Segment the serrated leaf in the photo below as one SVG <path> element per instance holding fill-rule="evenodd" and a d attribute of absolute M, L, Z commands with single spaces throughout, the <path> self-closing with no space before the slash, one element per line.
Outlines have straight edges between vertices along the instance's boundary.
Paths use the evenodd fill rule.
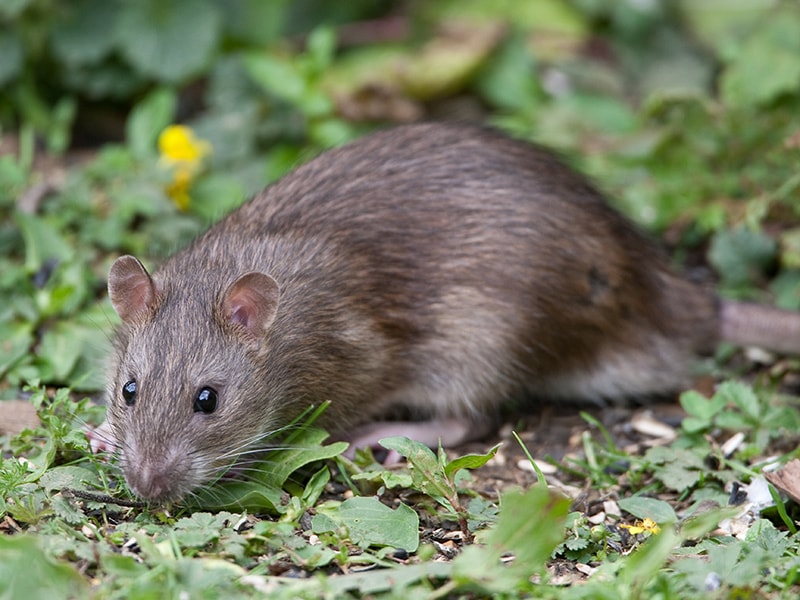
<path fill-rule="evenodd" d="M 644 458 L 653 464 L 654 475 L 666 488 L 682 492 L 696 485 L 702 478 L 707 469 L 700 457 L 688 450 L 680 448 L 666 447 L 653 447 L 646 453 Z"/>
<path fill-rule="evenodd" d="M 50 499 L 50 505 L 55 515 L 61 520 L 72 525 L 80 524 L 86 521 L 86 517 L 81 510 L 77 509 L 74 504 L 61 495 L 56 495 Z"/>
<path fill-rule="evenodd" d="M 176 540 L 184 547 L 200 548 L 220 538 L 221 529 L 227 526 L 234 519 L 234 515 L 226 512 L 215 514 L 201 512 L 192 514 L 191 517 L 183 518 L 177 521 L 174 526 Z"/>
<path fill-rule="evenodd" d="M 574 551 L 581 550 L 589 546 L 589 542 L 588 538 L 580 537 L 576 537 L 568 539 L 564 542 L 565 546 L 570 550 Z"/>
<path fill-rule="evenodd" d="M 750 420 L 757 421 L 761 414 L 760 403 L 758 398 L 750 386 L 737 381 L 726 381 L 719 386 L 715 395 L 721 398 L 739 408 Z"/>
<path fill-rule="evenodd" d="M 664 501 L 652 498 L 637 496 L 621 499 L 617 502 L 621 508 L 635 517 L 641 519 L 649 518 L 660 525 L 678 522 L 677 516 L 671 505 Z"/>
<path fill-rule="evenodd" d="M 705 420 L 709 420 L 725 407 L 726 401 L 725 399 L 716 395 L 709 399 L 693 389 L 681 394 L 679 401 L 684 410 L 690 415 Z"/>
<path fill-rule="evenodd" d="M 79 489 L 97 485 L 101 483 L 100 477 L 98 473 L 92 470 L 82 467 L 71 465 L 63 465 L 48 469 L 41 477 L 39 481 L 40 484 L 50 495 L 65 488 Z"/>

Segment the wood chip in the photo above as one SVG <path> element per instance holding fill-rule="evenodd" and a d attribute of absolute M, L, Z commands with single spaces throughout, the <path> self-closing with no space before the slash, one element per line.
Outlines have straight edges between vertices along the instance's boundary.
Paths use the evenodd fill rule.
<path fill-rule="evenodd" d="M 585 575 L 590 576 L 594 574 L 597 570 L 597 569 L 588 565 L 581 563 L 575 563 L 575 567 L 577 570 Z"/>
<path fill-rule="evenodd" d="M 672 440 L 677 437 L 676 429 L 652 417 L 651 411 L 641 411 L 634 414 L 631 420 L 631 424 L 634 430 L 644 435 L 661 439 Z"/>
<path fill-rule="evenodd" d="M 800 504 L 800 459 L 794 459 L 785 465 L 782 469 L 773 472 L 763 473 L 766 479 L 779 490 L 787 495 L 795 502 Z"/>
<path fill-rule="evenodd" d="M 534 458 L 535 465 L 540 469 L 543 474 L 554 474 L 558 471 L 557 467 L 547 462 L 546 462 Z M 527 458 L 521 459 L 517 462 L 517 467 L 521 470 L 529 472 L 535 472 L 533 466 Z"/>
<path fill-rule="evenodd" d="M 587 516 L 587 521 L 593 525 L 597 525 L 602 524 L 606 518 L 606 514 L 603 510 L 597 513 L 588 517 Z"/>
<path fill-rule="evenodd" d="M 607 500 L 603 502 L 604 512 L 611 516 L 621 517 L 621 510 L 618 505 L 616 501 L 611 500 Z"/>
<path fill-rule="evenodd" d="M 727 458 L 733 455 L 737 449 L 741 446 L 745 439 L 745 434 L 739 431 L 727 440 L 721 445 L 720 449 L 723 455 Z"/>

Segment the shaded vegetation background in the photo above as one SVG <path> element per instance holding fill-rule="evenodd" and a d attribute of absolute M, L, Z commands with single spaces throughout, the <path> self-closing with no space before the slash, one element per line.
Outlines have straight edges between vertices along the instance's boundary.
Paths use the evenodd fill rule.
<path fill-rule="evenodd" d="M 251 570 L 265 546 L 221 532 L 228 521 L 210 518 L 202 526 L 214 542 L 192 544 L 152 523 L 174 525 L 173 517 L 134 513 L 110 518 L 98 504 L 81 513 L 53 491 L 61 488 L 40 478 L 53 467 L 85 463 L 82 423 L 102 421 L 102 411 L 76 399 L 100 396 L 104 385 L 103 363 L 116 317 L 103 292 L 108 265 L 120 254 L 133 253 L 152 266 L 262 187 L 320 151 L 394 123 L 433 118 L 484 122 L 555 148 L 608 191 L 614 205 L 664 240 L 690 275 L 715 282 L 721 294 L 800 309 L 800 12 L 797 2 L 773 0 L 634 1 L 566 0 L 351 1 L 299 0 L 71 0 L 3 0 L 0 11 L 0 401 L 21 400 L 39 407 L 40 424 L 15 437 L 0 424 L 3 455 L 0 471 L 4 533 L 34 532 L 46 539 L 47 554 L 73 563 L 82 572 L 44 562 L 57 587 L 113 596 L 123 590 L 179 590 L 189 580 L 204 589 L 192 563 L 170 562 L 139 537 L 147 566 L 162 574 L 148 579 L 119 550 L 134 531 L 149 530 L 151 545 L 172 539 L 173 560 L 208 553 Z M 705 434 L 742 429 L 753 435 L 748 461 L 764 454 L 795 418 L 772 412 L 742 391 L 706 406 L 696 399 L 691 446 Z M 180 166 L 157 142 L 164 129 L 180 122 L 211 148 L 181 180 Z M 445 593 L 517 593 L 526 583 L 470 580 L 467 560 L 486 561 L 467 552 L 459 576 L 444 572 Z M 344 537 L 330 544 L 326 562 L 290 554 L 289 563 L 307 569 L 352 564 Z M 771 389 L 793 389 L 792 364 L 766 360 L 761 379 Z M 285 516 L 286 532 L 258 530 L 277 550 L 299 535 L 299 515 Z M 723 348 L 712 368 L 717 375 L 751 370 L 750 364 Z M 1 550 L 26 560 L 40 552 L 35 542 L 22 537 L 20 545 Z M 757 573 L 742 589 L 793 589 L 790 579 L 765 584 Z M 103 465 L 92 462 L 98 487 L 112 492 L 117 484 Z M 753 418 L 720 424 L 714 418 L 732 406 Z M 789 537 L 784 542 L 785 572 L 797 567 Z M 243 593 L 238 572 L 218 580 Z M 80 531 L 82 526 L 94 532 L 48 538 L 57 528 Z M 693 589 L 686 573 L 669 591 Z M 654 574 L 668 556 L 657 555 Z M 704 482 L 690 479 L 685 493 Z M 785 462 L 793 450 L 781 448 Z M 408 581 L 425 580 L 420 571 Z M 176 202 L 181 191 L 189 203 Z"/>

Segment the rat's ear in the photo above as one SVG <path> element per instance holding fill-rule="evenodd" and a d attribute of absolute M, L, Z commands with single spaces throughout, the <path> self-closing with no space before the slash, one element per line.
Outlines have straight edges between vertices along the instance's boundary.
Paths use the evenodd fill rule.
<path fill-rule="evenodd" d="M 272 323 L 276 315 L 280 293 L 279 287 L 276 281 L 268 275 L 258 272 L 252 272 L 241 276 L 228 287 L 223 296 L 222 306 L 223 310 L 223 317 L 228 321 L 242 326 L 251 334 L 255 336 L 261 336 Z"/>
<path fill-rule="evenodd" d="M 116 312 L 124 322 L 129 322 L 138 314 L 151 309 L 156 299 L 156 291 L 155 286 L 149 274 L 139 260 L 132 256 L 122 256 L 113 263 L 110 270 L 108 280 L 108 291 L 111 302 Z"/>

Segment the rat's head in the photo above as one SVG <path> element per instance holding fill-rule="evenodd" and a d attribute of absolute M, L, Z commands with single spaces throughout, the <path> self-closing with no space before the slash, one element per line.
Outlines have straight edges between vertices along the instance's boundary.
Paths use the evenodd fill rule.
<path fill-rule="evenodd" d="M 213 277 L 174 281 L 167 276 L 155 282 L 137 259 L 124 255 L 113 264 L 109 276 L 109 297 L 123 324 L 119 334 L 116 356 L 109 384 L 108 417 L 121 455 L 124 474 L 131 489 L 143 499 L 158 501 L 174 500 L 219 475 L 241 452 L 257 442 L 276 417 L 274 405 L 265 397 L 264 366 L 270 352 L 265 341 L 278 307 L 279 287 L 267 274 L 252 272 L 216 285 Z"/>

